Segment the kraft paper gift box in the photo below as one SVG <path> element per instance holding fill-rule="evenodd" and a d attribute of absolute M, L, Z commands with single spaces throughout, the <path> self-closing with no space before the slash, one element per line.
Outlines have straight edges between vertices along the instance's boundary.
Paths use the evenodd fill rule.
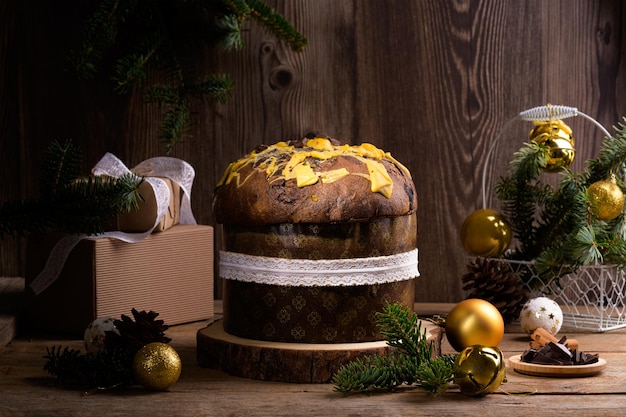
<path fill-rule="evenodd" d="M 87 238 L 80 241 L 70 253 L 59 276 L 48 288 L 36 295 L 29 286 L 44 267 L 51 249 L 58 240 L 58 236 L 29 237 L 26 273 L 26 305 L 24 316 L 26 327 L 32 330 L 81 336 L 88 325 L 95 319 L 101 317 L 119 318 L 123 314 L 131 316 L 131 309 L 155 311 L 168 326 L 211 318 L 214 313 L 213 288 L 213 227 L 200 225 L 177 225 L 165 231 L 151 234 L 143 240 L 135 243 L 128 243 L 112 238 Z"/>

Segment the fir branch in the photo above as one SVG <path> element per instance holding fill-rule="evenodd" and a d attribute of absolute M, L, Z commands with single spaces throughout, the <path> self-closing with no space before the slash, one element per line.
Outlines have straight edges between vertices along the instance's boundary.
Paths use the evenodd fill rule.
<path fill-rule="evenodd" d="M 357 359 L 341 367 L 333 377 L 334 390 L 344 393 L 355 392 L 359 392 L 392 391 L 403 382 L 398 366 L 393 358 L 374 355 L 369 355 L 361 359 Z"/>
<path fill-rule="evenodd" d="M 279 14 L 271 7 L 259 0 L 246 0 L 250 9 L 250 13 L 256 21 L 260 23 L 263 27 L 278 38 L 286 42 L 294 51 L 299 52 L 303 50 L 307 43 L 307 39 L 290 24 L 286 20 L 283 16 Z"/>
<path fill-rule="evenodd" d="M 527 144 L 515 154 L 508 175 L 500 180 L 496 187 L 496 194 L 502 201 L 503 213 L 510 223 L 512 230 L 519 245 L 510 257 L 514 259 L 535 260 L 534 268 L 546 284 L 568 273 L 574 272 L 581 266 L 610 262 L 620 265 L 626 264 L 626 226 L 623 214 L 610 221 L 599 221 L 593 211 L 593 204 L 587 192 L 588 187 L 594 182 L 605 179 L 613 173 L 623 175 L 626 162 L 626 128 L 622 123 L 614 137 L 605 139 L 596 159 L 587 161 L 587 169 L 577 175 L 566 169 L 559 173 L 562 177 L 557 189 L 540 182 L 547 154 L 545 146 L 533 143 Z M 618 186 L 624 190 L 624 180 L 618 177 Z"/>
<path fill-rule="evenodd" d="M 613 137 L 605 138 L 601 148 L 596 159 L 588 160 L 588 177 L 587 182 L 592 183 L 607 178 L 613 173 L 623 173 L 626 163 L 626 127 L 623 123 L 619 123 L 615 129 L 616 133 Z M 626 122 L 626 118 L 622 119 Z"/>
<path fill-rule="evenodd" d="M 443 356 L 434 358 L 428 361 L 422 362 L 419 366 L 416 373 L 416 380 L 415 384 L 420 388 L 430 393 L 437 395 L 445 393 L 449 384 L 453 379 L 453 372 L 455 359 L 455 355 L 445 355 Z"/>
<path fill-rule="evenodd" d="M 234 87 L 233 82 L 229 76 L 224 74 L 211 74 L 206 76 L 190 87 L 188 91 L 191 96 L 211 104 L 217 102 L 224 104 L 230 96 L 231 92 Z"/>
<path fill-rule="evenodd" d="M 41 175 L 41 184 L 42 192 L 47 195 L 54 196 L 64 187 L 78 177 L 82 160 L 80 148 L 74 145 L 73 141 L 68 139 L 63 144 L 55 140 L 50 143 L 46 149 Z"/>
<path fill-rule="evenodd" d="M 126 174 L 118 178 L 103 176 L 93 176 L 74 181 L 59 192 L 55 199 L 48 202 L 50 215 L 57 229 L 68 231 L 72 233 L 99 234 L 103 233 L 105 224 L 119 214 L 136 210 L 142 198 L 139 192 L 139 186 L 143 180 L 133 174 Z"/>
<path fill-rule="evenodd" d="M 0 238 L 7 236 L 14 236 L 23 235 L 28 232 L 39 233 L 43 232 L 51 226 L 51 220 L 48 215 L 48 212 L 43 210 L 41 204 L 36 201 L 5 201 L 0 207 Z"/>
<path fill-rule="evenodd" d="M 251 14 L 251 10 L 248 4 L 247 0 L 224 0 L 224 4 L 228 9 L 242 20 L 247 20 Z"/>
<path fill-rule="evenodd" d="M 613 239 L 607 243 L 605 249 L 604 254 L 604 258 L 605 262 L 615 265 L 620 268 L 626 267 L 626 242 L 621 235 L 612 234 Z"/>
<path fill-rule="evenodd" d="M 453 377 L 454 356 L 450 355 L 434 358 L 432 354 L 432 343 L 427 340 L 426 330 L 422 331 L 421 326 L 416 314 L 398 303 L 387 305 L 384 311 L 377 314 L 377 323 L 388 344 L 395 349 L 387 356 L 369 355 L 351 362 L 341 367 L 333 377 L 334 389 L 342 393 L 357 392 L 392 391 L 402 384 L 414 385 L 431 393 L 438 394 L 445 392 Z"/>
<path fill-rule="evenodd" d="M 47 353 L 44 357 L 47 361 L 43 368 L 51 375 L 56 378 L 56 382 L 63 385 L 86 389 L 133 385 L 134 381 L 132 374 L 132 356 L 122 349 L 101 351 L 94 353 L 82 354 L 78 350 L 60 346 L 53 346 L 47 349 Z"/>
<path fill-rule="evenodd" d="M 42 193 L 38 198 L 26 201 L 8 201 L 0 204 L 0 237 L 7 235 L 21 235 L 34 232 L 57 231 L 74 233 L 103 234 L 105 225 L 120 214 L 136 210 L 143 199 L 138 190 L 143 180 L 133 174 L 127 174 L 117 178 L 103 176 L 77 177 L 78 167 L 81 159 L 79 150 L 68 141 L 64 145 L 53 140 L 47 150 L 41 177 Z"/>
<path fill-rule="evenodd" d="M 60 346 L 54 346 L 47 348 L 46 361 L 44 368 L 59 384 L 86 389 L 118 387 L 125 387 L 136 383 L 132 371 L 133 359 L 138 350 L 150 343 L 155 342 L 168 343 L 172 340 L 163 333 L 169 327 L 161 320 L 155 320 L 159 314 L 153 311 L 138 311 L 133 308 L 132 313 L 133 317 L 122 315 L 120 320 L 114 321 L 117 332 L 113 331 L 106 332 L 104 342 L 104 348 L 92 353 L 83 354 L 78 350 Z"/>
<path fill-rule="evenodd" d="M 242 34 L 242 29 L 240 19 L 235 15 L 226 15 L 216 23 L 216 26 L 214 32 L 216 39 L 215 43 L 219 49 L 224 51 L 235 50 L 240 50 L 244 48 L 244 42 Z"/>
<path fill-rule="evenodd" d="M 162 142 L 167 146 L 167 153 L 170 153 L 174 145 L 183 141 L 183 138 L 188 129 L 187 123 L 191 114 L 189 101 L 181 96 L 178 102 L 168 108 L 164 113 L 164 119 L 162 125 Z"/>
<path fill-rule="evenodd" d="M 200 77 L 196 77 L 196 48 L 205 44 L 218 47 L 223 50 L 240 49 L 244 46 L 242 34 L 244 23 L 252 19 L 258 22 L 265 30 L 286 43 L 296 52 L 302 51 L 307 42 L 305 37 L 300 33 L 280 14 L 260 0 L 99 0 L 93 14 L 86 22 L 81 46 L 70 52 L 70 63 L 82 79 L 91 78 L 109 63 L 111 67 L 108 77 L 114 84 L 114 91 L 120 94 L 128 93 L 134 88 L 146 88 L 151 70 L 162 73 L 176 94 L 168 100 L 169 106 L 163 108 L 161 132 L 161 141 L 166 144 L 168 154 L 176 143 L 180 142 L 191 121 L 193 100 L 200 100 L 211 104 L 225 102 L 233 86 L 229 79 L 218 75 L 205 74 Z M 146 94 L 148 103 L 154 100 L 161 87 L 157 87 Z"/>
<path fill-rule="evenodd" d="M 398 349 L 407 355 L 414 356 L 421 360 L 432 357 L 432 347 L 430 343 L 424 343 L 426 340 L 425 330 L 422 332 L 421 323 L 416 314 L 398 303 L 387 305 L 384 311 L 377 313 L 377 322 L 381 335 L 387 340 L 387 344 Z"/>

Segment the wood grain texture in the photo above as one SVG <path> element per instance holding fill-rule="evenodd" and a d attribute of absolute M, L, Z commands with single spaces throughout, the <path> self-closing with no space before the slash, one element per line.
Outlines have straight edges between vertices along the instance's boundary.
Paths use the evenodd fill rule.
<path fill-rule="evenodd" d="M 19 59 L 20 46 L 18 42 L 18 7 L 15 2 L 3 2 L 0 6 L 0 159 L 0 201 L 21 199 L 21 180 L 24 174 L 20 169 L 20 134 L 18 89 Z M 4 274 L 15 276 L 21 273 L 21 261 L 23 253 L 23 243 L 21 239 L 10 237 L 0 238 L 0 269 Z"/>
<path fill-rule="evenodd" d="M 43 369 L 46 347 L 62 345 L 82 350 L 83 340 L 70 340 L 51 337 L 20 337 L 0 350 L 0 414 L 15 416 L 71 416 L 100 415 L 104 409 L 109 416 L 138 415 L 152 415 L 157 408 L 162 414 L 210 416 L 387 416 L 465 416 L 469 415 L 494 416 L 521 416 L 536 415 L 539 409 L 543 415 L 571 414 L 584 417 L 622 414 L 626 404 L 623 380 L 626 369 L 626 334 L 621 330 L 601 334 L 577 333 L 576 338 L 584 351 L 597 353 L 607 361 L 607 368 L 596 376 L 585 378 L 541 378 L 519 374 L 511 369 L 507 370 L 507 381 L 501 386 L 502 390 L 478 399 L 463 396 L 456 387 L 451 387 L 446 394 L 434 397 L 414 388 L 402 387 L 395 393 L 345 396 L 333 390 L 332 384 L 302 384 L 260 381 L 237 377 L 199 366 L 196 357 L 196 333 L 207 326 L 207 321 L 170 327 L 167 332 L 184 365 L 179 381 L 166 392 L 148 392 L 137 386 L 128 390 L 102 391 L 85 398 L 79 391 L 56 386 Z M 525 350 L 530 339 L 516 327 L 508 326 L 500 348 L 506 359 Z M 418 315 L 435 313 L 444 314 L 450 310 L 451 304 L 424 304 L 415 306 Z M 444 337 L 442 348 L 444 353 L 454 353 Z M 534 395 L 523 395 L 535 391 Z"/>
<path fill-rule="evenodd" d="M 350 362 L 372 355 L 388 355 L 391 349 L 384 340 L 373 342 L 349 343 L 287 343 L 252 340 L 234 336 L 224 331 L 223 320 L 216 320 L 197 332 L 197 360 L 201 367 L 219 370 L 230 375 L 266 381 L 304 383 L 330 383 L 338 370 Z M 444 330 L 430 322 L 421 322 L 420 326 L 427 334 L 427 339 L 431 342 L 433 356 L 439 356 L 441 352 L 441 342 Z"/>
<path fill-rule="evenodd" d="M 193 110 L 197 117 L 185 144 L 175 148 L 172 156 L 188 160 L 196 169 L 192 200 L 198 222 L 213 225 L 212 191 L 227 165 L 260 144 L 301 137 L 311 130 L 356 143 L 368 141 L 389 151 L 411 170 L 419 196 L 419 236 L 421 284 L 416 295 L 419 301 L 458 301 L 464 297 L 460 279 L 467 261 L 459 239 L 459 229 L 468 213 L 481 206 L 482 173 L 487 151 L 501 132 L 488 167 L 487 187 L 489 191 L 532 127 L 522 122 L 505 125 L 521 111 L 548 103 L 575 106 L 610 129 L 626 115 L 626 100 L 621 92 L 626 88 L 626 9 L 620 0 L 524 1 L 459 0 L 454 2 L 350 0 L 267 1 L 303 32 L 310 42 L 302 54 L 294 53 L 252 21 L 245 35 L 246 49 L 236 52 L 198 51 L 198 72 L 229 73 L 237 85 L 228 104 L 211 106 L 197 103 Z M 17 12 L 11 6 L 0 7 L 0 21 L 9 22 L 2 29 L 14 43 L 0 43 L 0 61 L 9 62 L 16 53 L 15 44 L 24 46 L 17 57 L 19 72 L 3 72 L 0 85 L 9 94 L 1 98 L 0 123 L 7 124 L 6 114 L 18 113 L 20 130 L 10 118 L 7 128 L 19 133 L 19 148 L 0 155 L 3 176 L 0 200 L 19 193 L 25 197 L 36 195 L 41 154 L 48 140 L 72 137 L 85 149 L 85 173 L 108 150 L 131 166 L 147 158 L 165 153 L 158 141 L 160 110 L 154 106 L 146 106 L 139 90 L 125 97 L 111 94 L 107 80 L 78 81 L 65 71 L 66 50 L 78 39 L 81 16 L 86 16 L 88 2 L 73 1 L 64 7 L 48 0 L 26 0 Z M 603 136 L 596 127 L 579 117 L 571 120 L 577 148 L 575 170 L 598 151 Z M 26 254 L 3 241 L 0 273 L 20 274 Z M 5 178 L 20 178 L 19 190 Z M 215 297 L 222 296 L 218 279 Z M 37 28 L 23 33 L 19 27 Z"/>

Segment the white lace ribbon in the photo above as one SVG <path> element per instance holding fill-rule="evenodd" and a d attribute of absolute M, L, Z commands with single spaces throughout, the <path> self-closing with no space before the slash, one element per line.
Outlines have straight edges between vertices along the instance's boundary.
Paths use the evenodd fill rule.
<path fill-rule="evenodd" d="M 263 284 L 286 286 L 350 286 L 380 284 L 406 280 L 419 276 L 418 265 L 418 249 L 394 255 L 362 258 L 309 260 L 305 259 L 291 259 L 257 256 L 225 251 L 220 251 L 219 276 L 225 279 Z"/>
<path fill-rule="evenodd" d="M 117 178 L 125 174 L 132 173 L 139 176 L 146 177 L 145 181 L 151 185 L 157 201 L 157 216 L 154 224 L 150 230 L 140 233 L 130 233 L 118 231 L 112 231 L 97 235 L 91 236 L 85 234 L 75 235 L 69 235 L 59 240 L 53 248 L 44 268 L 36 278 L 31 282 L 30 287 L 36 295 L 41 293 L 57 279 L 69 255 L 73 249 L 81 240 L 89 238 L 112 238 L 131 243 L 139 242 L 151 234 L 166 213 L 170 203 L 170 190 L 163 178 L 167 178 L 178 185 L 183 192 L 180 213 L 180 224 L 197 224 L 191 209 L 191 190 L 195 174 L 193 167 L 185 161 L 169 157 L 156 157 L 145 160 L 130 171 L 116 156 L 110 153 L 106 153 L 92 170 L 92 175 L 106 175 Z"/>

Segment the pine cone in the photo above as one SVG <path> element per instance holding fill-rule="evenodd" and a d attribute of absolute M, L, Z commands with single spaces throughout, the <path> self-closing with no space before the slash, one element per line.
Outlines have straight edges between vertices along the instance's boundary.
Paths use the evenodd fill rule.
<path fill-rule="evenodd" d="M 524 304 L 528 299 L 527 291 L 525 290 L 519 274 L 510 270 L 507 264 L 498 260 L 477 257 L 474 261 L 469 263 L 467 267 L 468 272 L 462 276 L 463 289 L 467 294 L 467 298 L 479 298 L 490 302 L 498 309 L 502 316 L 505 324 L 507 324 L 518 318 Z"/>
<path fill-rule="evenodd" d="M 134 320 L 126 315 L 121 315 L 121 320 L 114 321 L 115 326 L 120 334 L 111 331 L 106 333 L 105 343 L 107 350 L 119 349 L 123 349 L 133 354 L 147 344 L 153 342 L 169 343 L 171 339 L 165 336 L 164 332 L 169 326 L 165 325 L 163 320 L 154 320 L 159 314 L 153 311 L 148 312 L 144 311 L 139 312 L 134 308 L 131 310 Z"/>

